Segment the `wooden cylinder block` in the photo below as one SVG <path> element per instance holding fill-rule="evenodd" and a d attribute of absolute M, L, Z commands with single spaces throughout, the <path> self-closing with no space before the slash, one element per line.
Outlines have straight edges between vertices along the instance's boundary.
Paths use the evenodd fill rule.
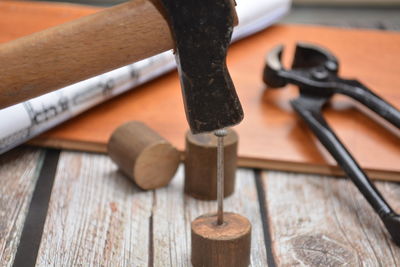
<path fill-rule="evenodd" d="M 248 219 L 238 214 L 232 213 L 224 213 L 224 223 L 221 225 L 217 225 L 217 216 L 214 214 L 203 215 L 194 220 L 191 225 L 192 253 L 191 260 L 194 267 L 202 266 L 203 267 L 212 267 L 216 266 L 221 267 L 247 267 L 250 262 L 251 234 L 251 224 Z"/>
<path fill-rule="evenodd" d="M 185 193 L 199 199 L 210 200 L 217 200 L 217 137 L 212 133 L 206 133 L 193 135 L 190 131 L 186 135 L 185 169 Z M 238 134 L 233 130 L 228 128 L 228 133 L 226 137 L 224 137 L 224 198 L 230 195 L 234 192 L 235 184 L 235 177 L 237 162 Z"/>
<path fill-rule="evenodd" d="M 133 121 L 122 125 L 114 131 L 108 143 L 108 153 L 112 160 L 116 163 L 120 170 L 128 176 L 141 188 L 147 190 L 162 187 L 169 183 L 176 171 L 180 161 L 180 152 L 167 141 L 151 129 L 141 122 Z"/>

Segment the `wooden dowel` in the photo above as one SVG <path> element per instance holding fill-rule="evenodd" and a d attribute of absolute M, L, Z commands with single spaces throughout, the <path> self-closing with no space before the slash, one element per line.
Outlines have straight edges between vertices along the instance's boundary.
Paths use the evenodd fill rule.
<path fill-rule="evenodd" d="M 177 169 L 180 162 L 180 152 L 166 140 L 142 122 L 136 121 L 131 121 L 120 126 L 115 130 L 109 140 L 107 148 L 110 158 L 116 163 L 120 170 L 136 183 L 142 189 L 147 190 L 159 188 L 168 184 L 173 177 Z"/>
<path fill-rule="evenodd" d="M 208 200 L 217 200 L 217 138 L 214 134 L 208 133 L 197 134 L 195 135 L 188 131 L 186 135 L 185 164 L 185 181 L 184 190 L 186 194 L 199 199 Z M 224 157 L 223 178 L 223 196 L 227 197 L 234 193 L 235 187 L 235 178 L 237 163 L 237 153 L 239 137 L 233 129 L 227 129 L 227 137 L 224 137 L 223 151 Z"/>
<path fill-rule="evenodd" d="M 152 0 L 134 0 L 82 18 L 0 45 L 0 109 L 63 87 L 71 84 L 131 63 L 173 48 L 173 42 L 168 24 Z"/>
<path fill-rule="evenodd" d="M 205 214 L 195 219 L 191 224 L 191 260 L 193 267 L 212 267 L 216 266 L 221 267 L 247 267 L 250 263 L 251 239 L 251 224 L 248 219 L 238 214 L 228 212 L 224 214 L 224 224 L 220 225 L 216 224 L 217 216 L 214 214 Z"/>

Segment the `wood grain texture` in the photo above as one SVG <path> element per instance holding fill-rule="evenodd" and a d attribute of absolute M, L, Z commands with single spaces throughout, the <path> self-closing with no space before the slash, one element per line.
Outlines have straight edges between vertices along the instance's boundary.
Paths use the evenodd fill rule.
<path fill-rule="evenodd" d="M 190 266 L 190 246 L 191 248 L 190 226 L 191 222 L 200 215 L 212 212 L 216 212 L 217 204 L 215 201 L 200 201 L 183 194 L 183 186 L 184 180 L 183 173 L 183 168 L 179 168 L 176 176 L 168 187 L 155 191 L 155 203 L 153 211 L 153 244 L 154 266 Z M 248 218 L 252 225 L 251 266 L 258 266 L 263 267 L 267 265 L 266 253 L 258 201 L 253 172 L 250 170 L 240 169 L 237 174 L 236 187 L 235 193 L 224 201 L 224 206 L 226 211 L 238 213 Z"/>
<path fill-rule="evenodd" d="M 313 173 L 336 174 L 341 173 L 330 157 L 325 155 L 315 144 L 315 140 L 290 108 L 289 101 L 296 94 L 296 90 L 264 91 L 261 76 L 265 53 L 278 43 L 292 44 L 297 40 L 309 41 L 326 46 L 338 56 L 341 62 L 341 76 L 358 78 L 399 108 L 400 98 L 398 90 L 393 89 L 400 86 L 398 75 L 400 60 L 396 59 L 399 52 L 400 34 L 361 30 L 340 30 L 328 27 L 281 26 L 270 28 L 262 33 L 234 45 L 229 51 L 228 64 L 245 110 L 245 121 L 237 128 L 242 141 L 239 150 L 239 165 L 244 166 Z M 183 151 L 184 143 L 184 134 L 187 129 L 177 75 L 173 73 L 126 94 L 79 117 L 36 139 L 33 143 L 47 146 L 105 152 L 107 140 L 115 128 L 124 122 L 135 119 L 145 122 Z M 398 181 L 400 176 L 400 158 L 398 132 L 393 133 L 382 128 L 371 119 L 360 112 L 348 99 L 336 98 L 333 105 L 326 110 L 328 120 L 349 149 L 373 178 L 377 178 Z M 0 41 L 8 41 L 24 35 L 98 11 L 98 9 L 79 6 L 3 1 L 0 4 Z"/>
<path fill-rule="evenodd" d="M 295 174 L 280 172 L 264 172 L 262 180 L 266 194 L 266 200 L 269 217 L 264 219 L 269 220 L 275 260 L 279 266 L 295 266 L 299 265 L 314 266 L 399 266 L 400 248 L 393 243 L 378 217 L 369 206 L 366 201 L 349 180 L 300 174 Z M 399 184 L 377 182 L 378 187 L 399 212 L 400 195 L 398 192 L 400 188 Z"/>
<path fill-rule="evenodd" d="M 236 213 L 224 212 L 224 219 L 222 224 L 217 226 L 217 215 L 214 213 L 202 215 L 194 220 L 191 224 L 191 262 L 194 267 L 212 267 L 216 266 L 221 267 L 248 267 L 250 263 L 251 239 L 251 223 L 244 217 Z"/>
<path fill-rule="evenodd" d="M 0 45 L 0 80 L 2 81 L 0 89 L 0 109 L 66 86 L 157 54 L 173 48 L 173 43 L 168 24 L 153 3 L 149 0 L 134 0 L 114 7 L 108 8 L 94 14 L 11 41 Z"/>
<path fill-rule="evenodd" d="M 20 148 L 9 152 L 0 157 L 0 247 L 0 266 L 12 266 L 19 242 L 26 216 L 28 211 L 29 205 L 42 164 L 43 154 L 41 150 Z"/>
<path fill-rule="evenodd" d="M 193 134 L 189 131 L 186 134 L 185 163 L 185 193 L 196 198 L 206 200 L 217 200 L 217 195 L 217 138 L 213 133 Z M 235 186 L 235 178 L 237 166 L 237 154 L 239 138 L 235 130 L 229 129 L 227 134 L 224 138 L 224 197 L 230 196 L 234 192 Z"/>
<path fill-rule="evenodd" d="M 102 155 L 62 152 L 59 163 L 40 247 L 37 260 L 37 266 L 146 266 L 148 262 L 149 221 L 152 205 L 152 193 L 139 190 L 128 178 L 117 172 L 117 168 L 108 157 Z"/>
<path fill-rule="evenodd" d="M 267 29 L 261 33 L 233 45 L 229 51 L 228 65 L 244 108 L 245 120 L 235 128 L 240 136 L 239 155 L 239 165 L 244 166 L 329 174 L 339 174 L 339 169 L 333 160 L 320 146 L 301 120 L 296 115 L 288 102 L 297 95 L 298 90 L 292 87 L 281 90 L 266 90 L 261 78 L 265 55 L 271 48 L 280 43 L 288 45 L 287 54 L 283 57 L 288 62 L 295 41 L 301 40 L 322 45 L 336 54 L 341 62 L 340 74 L 345 77 L 358 79 L 400 109 L 400 92 L 394 88 L 400 87 L 399 72 L 400 62 L 397 58 L 400 54 L 400 34 L 365 30 L 347 30 L 324 27 L 296 26 L 278 26 Z M 99 151 L 105 151 L 105 145 L 112 131 L 119 125 L 130 120 L 139 120 L 145 122 L 183 152 L 184 146 L 184 135 L 188 127 L 185 117 L 177 73 L 172 73 L 125 94 L 84 114 L 41 136 L 33 143 L 78 149 L 92 148 Z M 381 126 L 368 116 L 359 111 L 356 105 L 346 97 L 335 97 L 332 104 L 324 112 L 329 123 L 354 156 L 373 178 L 400 180 L 400 147 L 399 130 L 390 131 Z M 81 147 L 81 143 L 89 145 Z"/>
<path fill-rule="evenodd" d="M 118 127 L 113 133 L 108 143 L 107 150 L 110 157 L 126 175 L 132 179 L 140 188 L 146 190 L 158 188 L 166 186 L 173 177 L 178 167 L 180 160 L 180 153 L 170 143 L 155 132 L 142 122 L 132 121 Z"/>

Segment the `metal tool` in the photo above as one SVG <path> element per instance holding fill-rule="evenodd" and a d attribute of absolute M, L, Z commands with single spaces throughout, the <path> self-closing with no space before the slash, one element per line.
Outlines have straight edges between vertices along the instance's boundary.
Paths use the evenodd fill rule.
<path fill-rule="evenodd" d="M 250 263 L 251 239 L 251 223 L 247 218 L 238 214 L 230 212 L 224 212 L 224 208 L 223 204 L 224 196 L 225 179 L 224 175 L 225 169 L 224 156 L 227 156 L 228 169 L 225 171 L 229 172 L 229 162 L 233 155 L 229 155 L 232 150 L 232 141 L 237 145 L 237 138 L 233 131 L 224 128 L 214 131 L 217 141 L 217 147 L 215 147 L 215 139 L 210 140 L 208 135 L 203 135 L 203 140 L 209 140 L 204 142 L 204 146 L 211 147 L 213 152 L 212 155 L 208 155 L 214 162 L 215 152 L 217 156 L 217 174 L 212 183 L 209 183 L 209 187 L 213 192 L 217 183 L 217 192 L 218 208 L 217 213 L 209 213 L 201 215 L 191 222 L 191 262 L 194 267 L 212 267 L 216 266 L 223 267 L 229 267 L 233 266 L 242 267 L 247 267 Z M 215 171 L 215 164 L 208 169 Z"/>
<path fill-rule="evenodd" d="M 237 23 L 234 0 L 133 0 L 82 18 L 0 45 L 0 109 L 122 66 L 162 52 L 174 48 L 181 82 L 187 120 L 193 133 L 209 132 L 237 124 L 243 119 L 243 112 L 226 65 L 226 55 L 234 27 Z"/>
<path fill-rule="evenodd" d="M 227 133 L 226 129 L 220 129 L 215 131 L 215 136 L 217 136 L 217 199 L 218 203 L 217 218 L 217 223 L 218 225 L 222 225 L 224 220 L 223 219 L 223 211 L 224 189 L 224 138 L 227 134 Z"/>
<path fill-rule="evenodd" d="M 277 46 L 267 56 L 263 79 L 266 84 L 272 88 L 282 87 L 290 83 L 299 86 L 300 96 L 290 102 L 294 109 L 306 123 L 319 140 L 331 154 L 344 171 L 350 178 L 380 217 L 395 243 L 400 246 L 400 216 L 392 209 L 331 128 L 322 115 L 321 110 L 334 94 L 342 94 L 353 98 L 385 119 L 396 127 L 400 129 L 400 111 L 374 93 L 359 81 L 343 79 L 338 76 L 339 62 L 333 54 L 326 50 L 314 45 L 303 43 L 297 43 L 292 69 L 285 69 L 282 64 L 281 59 L 283 51 L 283 46 Z"/>
<path fill-rule="evenodd" d="M 213 131 L 239 123 L 243 118 L 243 112 L 232 81 L 226 65 L 226 56 L 236 18 L 235 8 L 231 0 L 160 0 L 164 5 L 173 34 L 176 46 L 176 54 L 187 118 L 192 132 L 197 133 Z"/>

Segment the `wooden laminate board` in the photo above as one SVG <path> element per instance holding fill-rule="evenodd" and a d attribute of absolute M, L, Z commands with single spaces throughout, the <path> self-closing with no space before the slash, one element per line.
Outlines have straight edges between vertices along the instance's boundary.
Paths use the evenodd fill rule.
<path fill-rule="evenodd" d="M 99 10 L 99 8 L 79 5 L 54 3 L 50 4 L 28 1 L 13 1 L 13 0 L 0 1 L 0 42 L 6 42 L 23 36 L 35 32 L 84 16 L 91 14 Z"/>
<path fill-rule="evenodd" d="M 42 164 L 43 155 L 42 150 L 32 149 L 26 149 L 24 148 L 11 151 L 5 154 L 0 157 L 0 247 L 0 266 L 12 266 L 16 253 L 27 214 L 30 202 Z"/>
<path fill-rule="evenodd" d="M 359 79 L 393 104 L 399 108 L 400 104 L 400 91 L 395 89 L 400 87 L 399 73 L 400 69 L 400 34 L 392 32 L 382 32 L 367 30 L 346 30 L 327 27 L 295 26 L 274 26 L 254 36 L 233 45 L 229 51 L 228 64 L 245 112 L 245 121 L 236 127 L 240 137 L 239 154 L 239 165 L 244 166 L 314 173 L 337 174 L 341 172 L 331 157 L 322 149 L 290 107 L 289 101 L 298 93 L 292 86 L 282 90 L 266 90 L 261 78 L 265 54 L 274 46 L 281 43 L 289 46 L 289 54 L 293 53 L 293 46 L 296 41 L 305 41 L 322 45 L 331 50 L 337 55 L 341 63 L 341 76 Z M 180 150 L 184 150 L 184 134 L 187 128 L 177 74 L 174 72 L 125 94 L 84 114 L 37 138 L 33 143 L 40 145 L 103 152 L 111 132 L 119 125 L 130 120 L 138 120 L 143 121 L 177 146 Z M 357 109 L 354 103 L 345 98 L 336 98 L 325 113 L 330 123 L 355 157 L 373 178 L 400 180 L 400 142 L 398 130 L 390 131 L 382 127 Z M 98 9 L 57 5 L 17 3 L 15 10 L 6 4 L 0 5 L 2 33 L 2 42 L 96 11 Z M 42 5 L 45 15 L 41 16 Z M 289 58 L 285 56 L 287 63 Z"/>
<path fill-rule="evenodd" d="M 378 217 L 352 183 L 347 179 L 335 179 L 331 177 L 322 177 L 313 175 L 293 174 L 282 172 L 263 172 L 262 181 L 266 197 L 265 201 L 267 206 L 269 223 L 274 257 L 278 266 L 295 266 L 299 265 L 316 266 L 398 266 L 400 262 L 400 248 L 393 243 Z M 395 210 L 400 211 L 400 185 L 393 183 L 376 182 L 377 185 Z"/>
<path fill-rule="evenodd" d="M 338 169 L 333 159 L 319 145 L 305 125 L 293 111 L 289 103 L 297 94 L 297 89 L 290 87 L 280 90 L 267 90 L 261 79 L 265 53 L 279 43 L 287 44 L 292 52 L 294 41 L 299 40 L 321 44 L 335 52 L 341 62 L 341 74 L 347 77 L 356 77 L 392 103 L 395 107 L 400 107 L 400 92 L 394 89 L 400 86 L 399 72 L 400 68 L 400 60 L 396 60 L 400 47 L 400 34 L 374 31 L 362 31 L 340 30 L 332 28 L 296 26 L 276 26 L 231 47 L 228 63 L 245 111 L 245 120 L 235 128 L 239 134 L 239 164 L 243 166 L 318 173 L 338 174 Z M 171 73 L 119 97 L 88 112 L 43 135 L 34 141 L 35 144 L 103 152 L 111 132 L 119 125 L 130 120 L 139 120 L 144 122 L 174 144 L 182 151 L 184 147 L 184 134 L 187 129 L 177 74 Z M 329 123 L 363 167 L 375 178 L 400 180 L 400 147 L 399 130 L 390 131 L 360 111 L 355 103 L 344 97 L 337 97 L 325 112 Z"/>

